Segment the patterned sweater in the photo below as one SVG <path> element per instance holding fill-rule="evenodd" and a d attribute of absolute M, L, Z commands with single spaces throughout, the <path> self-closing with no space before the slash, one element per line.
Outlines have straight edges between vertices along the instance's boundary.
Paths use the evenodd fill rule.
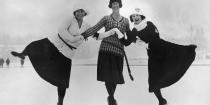
<path fill-rule="evenodd" d="M 128 19 L 124 17 L 119 21 L 114 20 L 114 18 L 110 15 L 106 15 L 108 16 L 105 16 L 94 26 L 90 28 L 83 33 L 81 34 L 86 38 L 93 35 L 102 28 L 104 27 L 106 32 L 107 31 L 108 31 L 113 28 L 118 28 L 123 34 L 130 31 L 129 25 L 129 21 Z M 122 44 L 121 43 L 117 36 L 117 34 L 113 35 L 112 35 L 103 39 L 101 43 L 99 51 L 102 52 L 110 53 L 115 54 L 122 56 L 124 56 L 124 45 Z"/>

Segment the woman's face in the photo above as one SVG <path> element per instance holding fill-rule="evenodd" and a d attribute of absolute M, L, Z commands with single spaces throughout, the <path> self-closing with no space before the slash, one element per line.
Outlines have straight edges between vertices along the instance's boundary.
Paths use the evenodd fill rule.
<path fill-rule="evenodd" d="M 136 24 L 140 23 L 142 20 L 140 15 L 138 14 L 133 14 L 132 17 L 133 22 Z"/>
<path fill-rule="evenodd" d="M 114 11 L 119 10 L 120 6 L 118 2 L 113 2 L 111 7 L 112 7 L 113 12 Z"/>
<path fill-rule="evenodd" d="M 75 14 L 75 16 L 78 20 L 83 19 L 83 18 L 85 15 L 86 14 L 84 10 L 82 9 L 78 9 L 80 10 L 76 10 L 74 16 Z"/>

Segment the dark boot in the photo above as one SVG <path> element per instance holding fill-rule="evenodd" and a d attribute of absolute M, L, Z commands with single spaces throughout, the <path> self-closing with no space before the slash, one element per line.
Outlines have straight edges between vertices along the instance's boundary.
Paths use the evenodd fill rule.
<path fill-rule="evenodd" d="M 117 101 L 113 98 L 115 97 L 110 96 L 107 98 L 108 104 L 109 105 L 117 105 Z"/>
<path fill-rule="evenodd" d="M 117 105 L 117 102 L 114 98 L 114 105 Z"/>
<path fill-rule="evenodd" d="M 58 102 L 57 105 L 63 105 L 63 103 Z"/>
<path fill-rule="evenodd" d="M 191 44 L 190 46 L 189 44 L 188 51 L 191 52 L 195 51 L 195 50 L 197 47 L 197 45 L 195 45 Z"/>
<path fill-rule="evenodd" d="M 167 105 L 167 100 L 163 98 L 159 103 L 159 105 Z"/>
<path fill-rule="evenodd" d="M 13 56 L 21 58 L 21 59 L 25 59 L 26 54 L 25 56 L 24 54 L 13 51 L 11 53 Z"/>
<path fill-rule="evenodd" d="M 154 93 L 157 98 L 159 102 L 159 105 L 167 105 L 167 100 L 164 98 L 163 97 L 161 92 L 160 89 L 155 91 L 154 92 Z"/>

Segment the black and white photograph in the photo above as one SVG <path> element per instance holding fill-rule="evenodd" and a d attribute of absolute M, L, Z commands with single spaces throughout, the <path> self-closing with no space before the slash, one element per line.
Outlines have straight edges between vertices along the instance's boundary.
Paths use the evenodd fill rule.
<path fill-rule="evenodd" d="M 0 105 L 209 105 L 210 101 L 210 21 L 210 0 L 106 0 L 0 0 Z"/>

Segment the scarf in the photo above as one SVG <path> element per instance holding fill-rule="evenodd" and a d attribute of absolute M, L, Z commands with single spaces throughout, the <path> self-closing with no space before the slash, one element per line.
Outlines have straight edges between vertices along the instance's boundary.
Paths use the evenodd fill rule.
<path fill-rule="evenodd" d="M 147 20 L 143 19 L 145 20 L 143 20 L 138 24 L 134 24 L 134 28 L 136 28 L 138 32 L 139 31 L 140 31 L 144 29 L 147 25 Z"/>

